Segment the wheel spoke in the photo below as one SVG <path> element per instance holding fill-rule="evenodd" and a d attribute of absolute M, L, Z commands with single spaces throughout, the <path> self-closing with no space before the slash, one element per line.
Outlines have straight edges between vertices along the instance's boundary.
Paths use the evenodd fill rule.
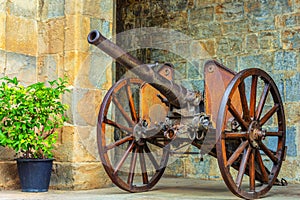
<path fill-rule="evenodd" d="M 159 170 L 159 166 L 157 162 L 152 153 L 146 143 L 144 147 L 145 148 L 145 152 L 146 152 L 154 167 L 156 171 Z"/>
<path fill-rule="evenodd" d="M 127 127 L 113 121 L 106 118 L 105 118 L 103 122 L 107 124 L 115 127 L 121 130 L 124 130 L 130 134 L 134 133 L 133 132 L 132 128 Z"/>
<path fill-rule="evenodd" d="M 238 112 L 235 108 L 230 102 L 229 100 L 227 104 L 228 106 L 228 108 L 230 112 L 235 118 L 242 127 L 243 129 L 247 130 L 248 125 L 242 118 Z"/>
<path fill-rule="evenodd" d="M 262 151 L 263 149 L 263 151 L 273 162 L 273 163 L 277 164 L 278 162 L 278 158 L 276 158 L 274 154 L 262 143 L 260 143 L 260 147 Z"/>
<path fill-rule="evenodd" d="M 268 183 L 268 174 L 265 167 L 260 153 L 258 149 L 256 152 L 256 159 L 258 164 L 261 171 L 261 173 L 262 179 L 264 183 Z"/>
<path fill-rule="evenodd" d="M 138 147 L 135 147 L 135 149 L 132 153 L 132 157 L 130 165 L 130 169 L 127 182 L 131 187 L 133 184 L 133 183 L 135 172 L 135 168 L 137 160 L 137 157 L 139 149 Z"/>
<path fill-rule="evenodd" d="M 270 85 L 269 83 L 265 83 L 265 86 L 260 99 L 256 112 L 256 118 L 257 120 L 261 118 L 260 117 L 262 113 L 263 108 L 265 104 L 268 94 L 268 93 L 270 89 Z"/>
<path fill-rule="evenodd" d="M 125 119 L 128 123 L 129 125 L 134 126 L 134 122 L 132 120 L 123 108 L 122 106 L 115 96 L 113 98 L 114 105 L 115 104 Z"/>
<path fill-rule="evenodd" d="M 132 93 L 131 88 L 129 84 L 127 84 L 126 87 L 126 93 L 129 101 L 129 105 L 132 118 L 133 121 L 136 122 L 137 122 L 138 118 L 135 107 L 134 102 L 132 95 Z"/>
<path fill-rule="evenodd" d="M 143 147 L 140 147 L 139 154 L 140 162 L 142 173 L 143 184 L 147 184 L 149 183 L 147 171 L 145 159 L 143 149 Z"/>
<path fill-rule="evenodd" d="M 253 149 L 252 149 L 250 154 L 249 163 L 249 176 L 250 188 L 250 192 L 254 192 L 255 190 L 255 151 L 257 150 Z"/>
<path fill-rule="evenodd" d="M 123 165 L 129 154 L 131 152 L 135 145 L 134 146 L 134 142 L 132 142 L 127 149 L 123 156 L 119 162 L 117 166 L 114 170 L 114 175 L 116 175 L 121 167 Z"/>
<path fill-rule="evenodd" d="M 255 117 L 255 113 L 256 99 L 257 87 L 257 83 L 258 77 L 255 75 L 253 75 L 252 78 L 251 90 L 250 99 L 250 116 L 252 119 L 256 119 Z"/>
<path fill-rule="evenodd" d="M 129 141 L 132 141 L 133 140 L 133 136 L 127 136 L 115 142 L 110 144 L 105 147 L 105 152 L 107 152 L 107 151 L 116 147 Z"/>
<path fill-rule="evenodd" d="M 283 135 L 283 131 L 278 131 L 280 132 L 266 132 L 265 136 L 275 136 L 282 137 Z"/>
<path fill-rule="evenodd" d="M 243 151 L 248 145 L 249 143 L 247 139 L 246 141 L 242 142 L 239 146 L 231 156 L 228 160 L 227 163 L 226 167 L 230 167 L 233 164 Z"/>
<path fill-rule="evenodd" d="M 241 139 L 245 138 L 244 139 L 248 138 L 248 133 L 244 132 L 227 132 L 221 136 L 223 136 L 223 139 Z"/>
<path fill-rule="evenodd" d="M 239 90 L 240 97 L 243 111 L 243 119 L 247 120 L 245 121 L 250 121 L 250 117 L 249 113 L 248 104 L 245 91 L 245 86 L 244 82 L 241 82 L 241 83 L 238 88 Z"/>
<path fill-rule="evenodd" d="M 261 119 L 260 122 L 260 126 L 262 126 L 275 114 L 279 107 L 279 104 L 275 104 Z"/>
<path fill-rule="evenodd" d="M 240 188 L 242 183 L 242 181 L 245 171 L 247 164 L 248 159 L 251 152 L 252 148 L 249 146 L 245 154 L 243 154 L 243 157 L 241 162 L 240 165 L 238 173 L 236 180 L 236 184 L 238 188 Z"/>

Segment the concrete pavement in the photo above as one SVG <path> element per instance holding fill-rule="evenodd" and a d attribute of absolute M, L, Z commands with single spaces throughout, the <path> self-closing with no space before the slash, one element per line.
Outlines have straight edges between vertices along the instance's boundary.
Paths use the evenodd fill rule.
<path fill-rule="evenodd" d="M 55 200 L 95 200 L 114 200 L 112 199 L 121 200 L 142 200 L 146 199 L 155 200 L 161 200 L 170 199 L 175 200 L 208 199 L 239 199 L 230 192 L 223 181 L 211 181 L 194 179 L 180 178 L 162 178 L 153 190 L 142 193 L 129 193 L 115 187 L 100 189 L 79 191 L 50 190 L 45 193 L 27 193 L 15 190 L 9 191 L 0 191 L 0 199 L 3 200 Z M 271 190 L 263 199 L 270 199 L 274 200 L 278 199 L 300 199 L 300 184 L 290 184 L 286 187 L 278 186 L 273 186 Z"/>

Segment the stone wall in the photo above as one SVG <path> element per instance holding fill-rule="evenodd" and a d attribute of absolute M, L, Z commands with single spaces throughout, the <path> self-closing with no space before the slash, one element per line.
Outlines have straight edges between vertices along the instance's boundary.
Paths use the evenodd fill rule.
<path fill-rule="evenodd" d="M 102 96 L 111 84 L 113 76 L 111 70 L 111 59 L 90 47 L 86 39 L 90 30 L 95 29 L 102 31 L 107 37 L 111 37 L 113 33 L 113 20 L 114 10 L 113 1 L 105 0 L 29 0 L 25 2 L 21 0 L 0 0 L 0 76 L 16 76 L 25 84 L 54 79 L 68 75 L 71 92 L 63 97 L 64 102 L 70 105 L 68 112 L 69 121 L 61 131 L 58 144 L 56 146 L 54 167 L 51 179 L 50 187 L 61 189 L 87 189 L 103 187 L 111 184 L 104 172 L 97 153 L 96 132 L 96 118 Z M 10 189 L 19 187 L 14 152 L 0 146 L 0 188 Z"/>
<path fill-rule="evenodd" d="M 173 62 L 177 71 L 182 75 L 178 78 L 181 83 L 189 82 L 193 88 L 203 90 L 203 62 L 207 59 L 216 59 L 228 67 L 236 71 L 252 67 L 258 67 L 268 72 L 273 78 L 278 86 L 283 99 L 286 112 L 287 126 L 287 159 L 284 163 L 280 176 L 292 182 L 300 182 L 300 164 L 299 160 L 300 140 L 299 136 L 300 130 L 299 122 L 300 118 L 300 59 L 299 55 L 300 43 L 300 0 L 267 0 L 263 1 L 237 0 L 166 0 L 162 1 L 156 0 L 135 1 L 129 0 L 118 0 L 117 5 L 117 32 L 120 33 L 143 27 L 156 27 L 168 29 L 174 36 L 157 33 L 145 41 L 148 47 L 143 46 L 139 49 L 131 52 L 145 62 Z M 203 162 L 199 162 L 198 158 L 189 156 L 178 160 L 168 167 L 166 175 L 214 179 L 220 177 L 215 159 L 206 155 Z M 126 43 L 129 50 L 132 44 L 136 44 L 136 38 L 127 37 L 125 41 L 119 41 L 120 45 Z M 201 55 L 195 55 L 199 46 L 206 52 Z M 121 77 L 123 72 L 117 72 L 117 77 Z M 186 37 L 175 36 L 179 32 Z M 147 37 L 147 32 L 139 32 Z M 193 40 L 184 40 L 189 36 Z M 161 49 L 161 43 L 167 44 Z M 188 60 L 186 55 L 191 55 Z M 139 35 L 139 39 L 144 37 Z M 159 42 L 154 41 L 159 38 Z"/>

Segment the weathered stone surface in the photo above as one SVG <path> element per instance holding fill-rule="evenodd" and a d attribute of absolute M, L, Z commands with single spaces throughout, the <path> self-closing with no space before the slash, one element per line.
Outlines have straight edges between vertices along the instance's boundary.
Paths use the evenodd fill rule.
<path fill-rule="evenodd" d="M 287 71 L 292 70 L 297 70 L 297 53 L 293 52 L 281 51 L 279 51 L 275 53 L 274 69 L 277 70 L 285 70 Z"/>
<path fill-rule="evenodd" d="M 38 53 L 41 54 L 52 54 L 59 53 L 63 52 L 64 46 L 64 40 L 65 34 L 64 36 L 65 29 L 64 24 L 65 20 L 58 18 L 60 19 L 49 20 L 45 22 L 39 22 L 38 25 L 39 26 L 38 31 Z"/>
<path fill-rule="evenodd" d="M 244 19 L 245 12 L 244 9 L 244 1 L 239 0 L 237 1 L 227 2 L 217 5 L 216 10 L 216 19 L 219 20 L 229 21 L 236 20 L 240 20 Z"/>
<path fill-rule="evenodd" d="M 91 189 L 96 188 L 100 188 L 107 187 L 112 185 L 111 181 L 108 177 L 103 168 L 101 162 L 90 162 L 86 163 L 77 163 L 72 165 L 73 169 L 73 178 L 74 182 L 73 183 L 73 187 L 75 190 L 79 190 L 89 188 Z"/>
<path fill-rule="evenodd" d="M 40 56 L 36 59 L 38 60 L 37 62 L 38 80 L 43 82 L 56 79 L 59 77 L 63 77 L 63 69 L 60 67 L 63 66 L 63 55 L 57 54 L 48 54 L 46 55 Z"/>
<path fill-rule="evenodd" d="M 6 67 L 5 74 L 11 77 L 18 77 L 19 80 L 24 84 L 31 84 L 36 82 L 36 57 L 26 55 L 22 54 L 8 52 L 6 56 Z"/>
<path fill-rule="evenodd" d="M 89 45 L 87 41 L 87 36 L 90 30 L 90 19 L 91 18 L 80 15 L 66 15 L 66 21 L 64 26 L 65 30 L 64 46 L 64 50 L 66 51 L 79 50 L 83 52 L 87 52 L 89 47 Z"/>
<path fill-rule="evenodd" d="M 0 0 L 0 11 L 1 13 L 6 11 L 6 6 L 7 0 Z"/>
<path fill-rule="evenodd" d="M 96 118 L 97 114 L 95 109 L 96 109 L 95 102 L 95 94 L 98 91 L 86 89 L 74 89 L 73 98 L 72 96 L 73 101 L 72 103 L 74 106 L 73 110 L 74 114 L 73 113 L 74 119 L 74 123 L 75 125 L 84 126 L 90 125 L 91 126 L 95 126 L 97 121 Z"/>
<path fill-rule="evenodd" d="M 248 33 L 249 28 L 249 24 L 247 20 L 240 20 L 238 21 L 226 21 L 222 23 L 222 33 L 225 35 L 239 35 L 243 33 Z"/>
<path fill-rule="evenodd" d="M 15 0 L 11 1 L 6 1 L 8 2 L 7 5 L 8 13 L 15 16 L 20 16 L 25 17 L 31 19 L 36 19 L 37 15 L 37 6 L 38 0 L 27 0 L 25 4 L 23 0 Z"/>
<path fill-rule="evenodd" d="M 0 14 L 0 49 L 5 50 L 6 44 L 6 15 L 4 14 Z"/>
<path fill-rule="evenodd" d="M 282 33 L 282 37 L 283 49 L 296 50 L 300 48 L 300 35 L 298 27 L 297 29 L 293 30 L 287 30 Z"/>
<path fill-rule="evenodd" d="M 220 40 L 216 41 L 217 45 L 217 55 L 222 56 L 220 57 L 236 54 L 241 53 L 243 50 L 242 46 L 243 42 L 243 39 L 239 37 L 227 37 L 225 38 L 221 38 Z"/>
<path fill-rule="evenodd" d="M 15 52 L 33 56 L 37 54 L 37 42 L 38 44 L 37 35 L 38 35 L 37 28 L 37 21 L 20 17 L 18 17 L 11 15 L 7 15 L 6 26 L 6 50 L 13 52 Z"/>
<path fill-rule="evenodd" d="M 277 50 L 282 47 L 280 40 L 280 32 L 274 31 L 276 32 L 261 32 L 259 35 L 259 48 L 261 51 L 268 50 Z"/>
<path fill-rule="evenodd" d="M 300 88 L 300 73 L 296 73 L 295 75 L 290 77 L 286 79 L 286 101 L 291 102 L 299 102 L 300 100 L 300 92 L 299 94 Z"/>
<path fill-rule="evenodd" d="M 62 17 L 64 16 L 65 6 L 65 1 L 57 0 L 42 0 L 44 1 L 39 1 L 38 4 L 39 17 L 43 20 L 51 19 L 56 18 Z M 77 2 L 76 0 L 75 2 Z"/>
<path fill-rule="evenodd" d="M 259 49 L 258 38 L 257 34 L 250 34 L 246 36 L 246 48 L 248 52 L 251 52 Z"/>
<path fill-rule="evenodd" d="M 0 75 L 3 76 L 4 76 L 5 71 L 6 67 L 6 52 L 1 50 L 0 51 Z"/>
<path fill-rule="evenodd" d="M 240 70 L 254 67 L 262 69 L 270 73 L 272 70 L 274 63 L 274 55 L 271 53 L 266 53 L 264 54 L 255 55 L 241 56 L 240 59 L 239 64 Z"/>
<path fill-rule="evenodd" d="M 13 161 L 16 157 L 16 155 L 15 151 L 7 147 L 4 147 L 0 146 L 0 159 L 2 160 L 9 161 Z"/>
<path fill-rule="evenodd" d="M 15 161 L 0 161 L 0 189 L 19 189 L 20 187 L 20 183 L 18 174 L 17 169 L 17 165 Z"/>
<path fill-rule="evenodd" d="M 70 162 L 53 162 L 52 172 L 51 177 L 49 188 L 51 189 L 70 190 L 74 189 L 74 179 L 73 172 L 74 168 Z"/>
<path fill-rule="evenodd" d="M 68 125 L 66 125 L 66 127 L 65 125 L 61 131 L 60 130 L 58 142 L 55 144 L 55 148 L 53 152 L 54 153 L 55 161 L 60 162 L 72 162 L 73 160 L 73 156 L 75 152 L 73 151 L 74 145 L 74 139 L 75 135 L 76 127 Z"/>

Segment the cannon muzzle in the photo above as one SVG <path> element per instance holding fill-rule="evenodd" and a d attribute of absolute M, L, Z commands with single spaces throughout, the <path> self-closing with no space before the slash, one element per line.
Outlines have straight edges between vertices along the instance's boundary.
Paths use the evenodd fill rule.
<path fill-rule="evenodd" d="M 168 100 L 170 104 L 177 108 L 183 107 L 186 103 L 187 96 L 188 94 L 190 99 L 191 93 L 187 91 L 187 89 L 182 86 L 177 84 L 170 80 L 169 80 L 155 72 L 149 65 L 145 64 L 125 51 L 115 44 L 106 38 L 97 30 L 92 30 L 89 34 L 87 39 L 89 43 L 94 45 L 103 51 L 116 60 L 120 64 L 124 66 L 129 70 L 136 74 L 138 77 L 151 85 L 163 94 Z"/>

